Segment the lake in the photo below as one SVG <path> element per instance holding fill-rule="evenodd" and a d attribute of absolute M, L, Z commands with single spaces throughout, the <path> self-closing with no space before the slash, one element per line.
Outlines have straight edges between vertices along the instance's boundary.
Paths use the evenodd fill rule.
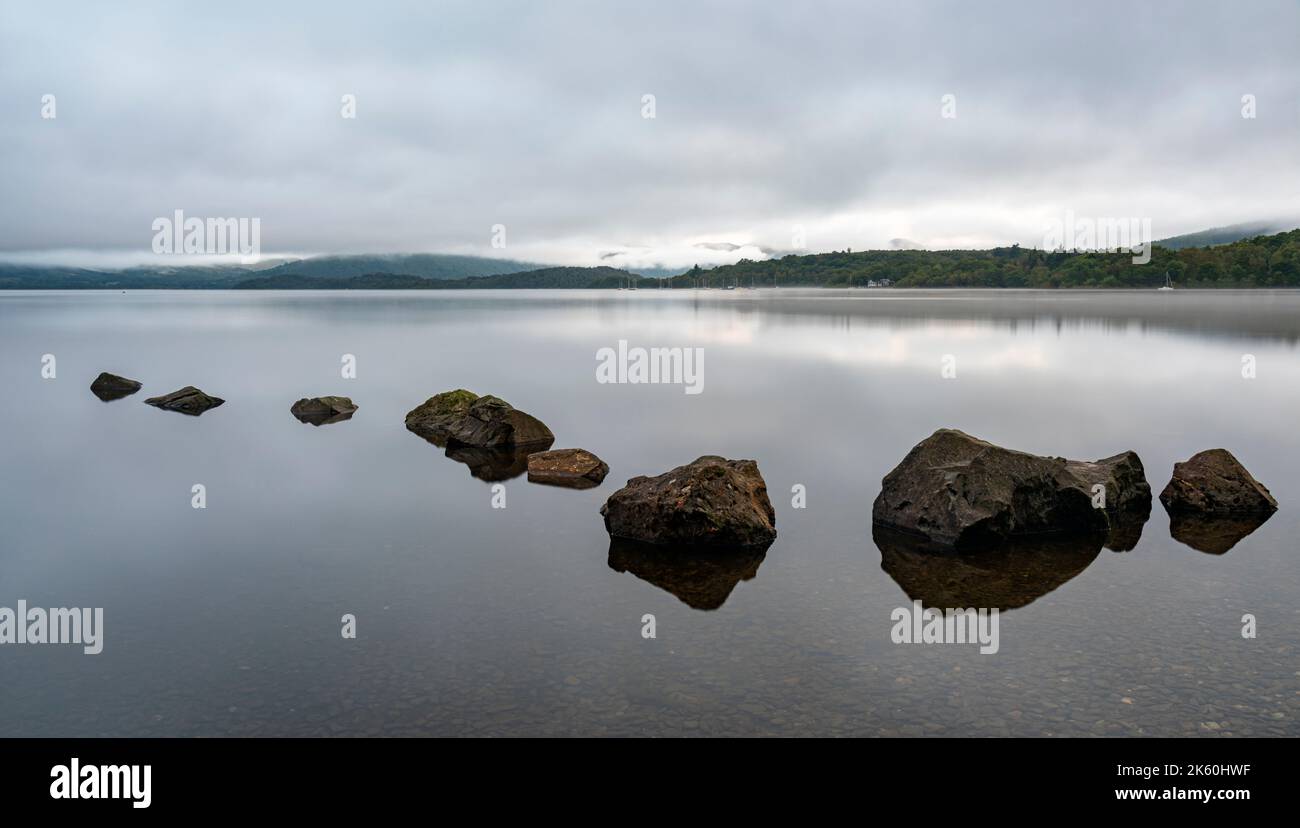
<path fill-rule="evenodd" d="M 1300 292 L 1081 292 L 762 289 L 733 291 L 233 292 L 0 292 L 0 374 L 12 396 L 0 413 L 0 606 L 103 607 L 103 653 L 85 656 L 78 646 L 0 646 L 0 734 L 6 736 L 533 735 L 1300 735 L 1300 435 Z M 1211 447 L 1226 447 L 1276 496 L 1281 509 L 1262 525 L 1199 543 L 1175 539 L 1159 501 L 1128 551 L 1076 549 L 966 558 L 918 557 L 874 542 L 870 511 L 882 478 L 919 441 L 944 426 L 1031 453 L 1090 459 L 1136 450 L 1157 495 L 1177 462 Z M 762 555 L 693 568 L 611 547 L 598 508 L 630 476 L 659 473 L 707 454 L 757 460 L 775 507 L 778 540 Z M 501 397 L 550 425 L 558 447 L 588 448 L 612 468 L 602 486 L 570 491 L 460 462 L 403 428 L 404 414 L 433 394 L 460 387 Z M 999 650 L 892 642 L 894 609 L 984 594 L 1001 606 Z M 630 347 L 703 348 L 701 393 L 677 384 L 598 383 L 596 353 L 625 340 Z M 353 419 L 314 428 L 288 413 L 300 396 L 348 395 L 360 406 Z M 156 409 L 141 402 L 190 384 L 227 401 L 197 418 Z M 87 389 L 101 370 L 143 381 L 139 394 L 104 404 Z M 356 616 L 356 639 L 341 636 L 343 614 Z M 206 509 L 191 508 L 195 484 L 205 487 Z M 54 378 L 42 377 L 44 355 L 56 357 Z M 1245 615 L 1255 617 L 1256 637 L 1242 637 Z M 654 615 L 655 638 L 642 637 L 645 615 Z"/>

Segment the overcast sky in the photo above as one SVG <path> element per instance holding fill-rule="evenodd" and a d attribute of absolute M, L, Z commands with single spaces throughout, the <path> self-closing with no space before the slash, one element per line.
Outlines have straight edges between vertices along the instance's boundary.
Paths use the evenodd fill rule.
<path fill-rule="evenodd" d="M 1065 216 L 1149 217 L 1156 238 L 1236 222 L 1300 216 L 1300 2 L 1050 3 L 703 3 L 699 2 L 335 3 L 7 3 L 0 24 L 0 255 L 112 260 L 149 255 L 153 220 L 181 208 L 189 217 L 259 217 L 263 254 L 454 251 L 559 263 L 681 266 L 789 250 L 798 224 L 810 250 L 886 248 L 904 238 L 930 248 L 1042 243 L 1048 222 Z M 339 115 L 344 94 L 356 95 L 356 119 Z M 55 95 L 57 118 L 42 119 L 42 95 Z M 491 248 L 494 224 L 506 225 L 506 249 Z M 955 95 L 956 118 L 942 118 L 943 96 Z M 1241 117 L 1246 94 L 1255 95 L 1256 118 Z M 643 95 L 655 95 L 655 118 L 643 118 Z"/>

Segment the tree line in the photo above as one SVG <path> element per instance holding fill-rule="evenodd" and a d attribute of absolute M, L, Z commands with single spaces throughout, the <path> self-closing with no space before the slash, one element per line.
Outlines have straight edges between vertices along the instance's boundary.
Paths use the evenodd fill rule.
<path fill-rule="evenodd" d="M 673 287 L 757 287 L 790 286 L 867 287 L 869 283 L 887 280 L 895 287 L 1112 288 L 1154 288 L 1165 284 L 1166 274 L 1176 287 L 1211 288 L 1300 287 L 1300 230 L 1254 237 L 1229 244 L 1175 250 L 1153 245 L 1150 262 L 1135 265 L 1133 253 L 1044 251 L 1016 245 L 985 250 L 883 250 L 796 255 L 761 261 L 745 260 L 707 270 L 696 267 L 671 279 Z"/>

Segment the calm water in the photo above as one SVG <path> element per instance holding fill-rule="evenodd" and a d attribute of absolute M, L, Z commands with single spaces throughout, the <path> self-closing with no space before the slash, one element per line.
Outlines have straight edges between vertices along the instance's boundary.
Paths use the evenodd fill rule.
<path fill-rule="evenodd" d="M 0 411 L 0 604 L 104 607 L 105 651 L 88 657 L 78 647 L 0 646 L 0 735 L 598 734 L 1300 735 L 1300 435 L 1300 293 L 761 291 L 729 292 L 239 293 L 0 293 L 0 373 L 9 398 Z M 1207 554 L 1174 539 L 1159 502 L 1130 552 L 1064 550 L 1057 558 L 956 560 L 884 555 L 872 540 L 869 510 L 882 478 L 916 442 L 945 425 L 1020 450 L 1085 459 L 1136 449 L 1158 494 L 1176 461 L 1208 447 L 1227 447 L 1277 496 L 1281 510 L 1223 554 Z M 597 508 L 629 476 L 658 473 L 705 453 L 757 459 L 776 506 L 779 538 L 764 556 L 691 571 L 611 550 Z M 492 485 L 403 428 L 404 413 L 434 393 L 459 387 L 499 395 L 547 422 L 561 447 L 586 447 L 612 468 L 603 486 L 580 492 L 507 480 L 507 509 L 492 509 Z M 890 612 L 915 597 L 931 602 L 977 590 L 1001 601 L 1000 650 L 892 644 Z M 617 343 L 705 348 L 704 392 L 693 397 L 674 385 L 598 385 L 594 353 Z M 348 394 L 361 406 L 353 420 L 319 427 L 299 424 L 287 409 L 299 396 Z M 198 418 L 148 408 L 141 400 L 191 383 L 228 402 Z M 103 404 L 87 388 L 103 369 L 143 381 L 139 395 Z M 356 355 L 357 379 L 340 379 L 341 355 Z M 342 614 L 356 614 L 358 639 L 340 637 Z M 57 379 L 41 379 L 41 355 L 57 356 Z M 207 486 L 207 509 L 191 509 L 193 484 Z M 807 509 L 790 508 L 793 485 L 807 486 Z M 657 639 L 641 637 L 643 614 L 657 616 Z M 1245 613 L 1258 618 L 1258 638 L 1241 637 Z M 943 356 L 955 357 L 956 379 L 940 378 Z M 1242 379 L 1244 354 L 1254 355 L 1257 379 Z"/>

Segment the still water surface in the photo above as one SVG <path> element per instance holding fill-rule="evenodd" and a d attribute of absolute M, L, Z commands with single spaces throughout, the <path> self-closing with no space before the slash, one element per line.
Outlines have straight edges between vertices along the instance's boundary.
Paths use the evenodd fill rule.
<path fill-rule="evenodd" d="M 393 734 L 400 735 L 736 734 L 985 735 L 1300 735 L 1300 436 L 1300 294 L 1289 292 L 676 291 L 624 292 L 272 293 L 0 293 L 0 375 L 10 395 L 0 417 L 0 605 L 104 607 L 104 653 L 87 657 L 76 647 L 0 646 L 0 736 Z M 1067 550 L 1056 559 L 920 560 L 876 547 L 869 512 L 881 479 L 918 440 L 948 426 L 1012 448 L 1081 459 L 1137 450 L 1157 494 L 1177 460 L 1218 445 L 1230 449 L 1279 499 L 1279 513 L 1219 555 L 1174 540 L 1159 502 L 1131 551 Z M 611 548 L 597 509 L 627 477 L 659 473 L 706 453 L 758 460 L 776 508 L 779 538 L 763 557 L 686 570 Z M 492 484 L 403 428 L 404 413 L 434 393 L 459 387 L 498 395 L 547 422 L 561 447 L 589 448 L 612 467 L 603 486 L 579 492 L 506 480 L 506 509 L 492 509 Z M 890 612 L 915 598 L 933 603 L 974 593 L 1001 602 L 1000 648 L 892 644 Z M 628 344 L 705 348 L 704 393 L 689 395 L 676 385 L 605 385 L 595 382 L 596 351 Z M 300 396 L 347 394 L 360 406 L 352 420 L 318 427 L 298 423 L 287 409 Z M 227 402 L 198 418 L 154 409 L 141 401 L 191 383 Z M 87 388 L 101 370 L 143 381 L 140 394 L 103 404 Z M 340 637 L 342 614 L 357 616 L 357 640 Z M 57 356 L 57 379 L 41 379 L 42 355 Z M 191 509 L 193 484 L 207 487 L 207 509 Z M 340 378 L 343 355 L 356 356 L 357 378 Z M 1241 637 L 1244 614 L 1257 617 L 1258 638 Z M 806 486 L 807 508 L 790 508 L 794 485 Z M 656 616 L 657 639 L 642 638 L 644 614 Z M 1244 356 L 1254 357 L 1256 378 L 1242 378 Z M 940 376 L 949 354 L 957 377 Z"/>

